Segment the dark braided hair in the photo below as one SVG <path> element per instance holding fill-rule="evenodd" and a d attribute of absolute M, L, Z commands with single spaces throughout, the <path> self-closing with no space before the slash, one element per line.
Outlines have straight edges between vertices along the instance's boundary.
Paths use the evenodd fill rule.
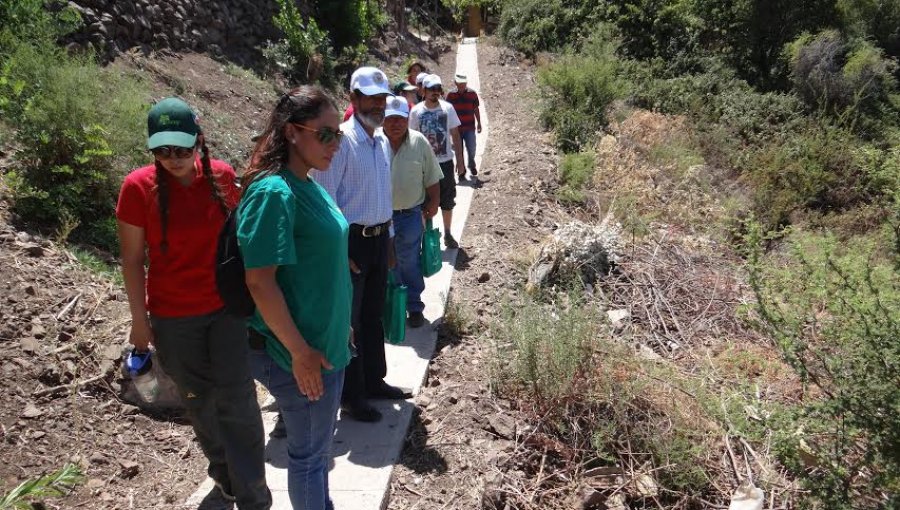
<path fill-rule="evenodd" d="M 156 191 L 158 200 L 162 233 L 161 250 L 164 254 L 168 248 L 167 234 L 168 218 L 169 196 L 168 181 L 165 177 L 167 171 L 159 161 L 155 159 L 156 181 Z M 210 186 L 212 198 L 220 207 L 223 213 L 227 216 L 230 209 L 222 192 L 218 182 L 212 172 L 209 151 L 204 138 L 201 138 L 200 151 L 201 149 L 201 167 L 203 175 Z"/>
<path fill-rule="evenodd" d="M 290 145 L 284 134 L 284 126 L 288 123 L 303 123 L 318 117 L 324 109 L 329 107 L 337 109 L 333 100 L 319 86 L 305 85 L 293 89 L 281 96 L 271 114 L 263 132 L 259 137 L 250 159 L 249 164 L 242 177 L 243 188 L 247 189 L 256 180 L 278 172 L 287 166 Z"/>
<path fill-rule="evenodd" d="M 166 177 L 167 170 L 162 165 L 159 160 L 155 160 L 155 168 L 156 192 L 160 214 L 162 238 L 161 245 L 161 250 L 164 254 L 168 249 L 167 234 L 169 195 L 168 181 Z"/>

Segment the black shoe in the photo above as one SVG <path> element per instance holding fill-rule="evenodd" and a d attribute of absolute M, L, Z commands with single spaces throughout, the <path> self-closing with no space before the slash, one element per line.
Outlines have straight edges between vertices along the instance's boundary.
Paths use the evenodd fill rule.
<path fill-rule="evenodd" d="M 400 400 L 411 398 L 412 394 L 410 392 L 398 387 L 392 386 L 382 381 L 380 384 L 375 385 L 368 390 L 368 394 L 370 398 L 377 399 Z"/>
<path fill-rule="evenodd" d="M 341 407 L 343 411 L 343 414 L 354 420 L 367 423 L 374 423 L 380 421 L 382 418 L 382 414 L 373 406 L 364 400 L 360 399 L 345 403 L 342 403 Z"/>
<path fill-rule="evenodd" d="M 444 243 L 446 248 L 449 249 L 458 249 L 459 245 L 457 241 L 455 240 L 451 234 L 446 234 L 444 237 Z"/>
<path fill-rule="evenodd" d="M 418 328 L 423 326 L 426 322 L 426 321 L 422 312 L 410 312 L 407 321 L 407 325 L 411 328 Z"/>
<path fill-rule="evenodd" d="M 268 436 L 271 438 L 283 438 L 287 436 L 286 428 L 282 414 L 279 411 L 277 418 L 275 426 Z"/>
<path fill-rule="evenodd" d="M 464 183 L 468 180 L 467 179 L 465 174 L 459 174 L 458 177 L 458 182 L 460 183 Z"/>
<path fill-rule="evenodd" d="M 476 168 L 471 168 L 470 167 L 469 172 L 471 175 L 472 176 L 477 176 L 478 174 L 478 172 Z"/>

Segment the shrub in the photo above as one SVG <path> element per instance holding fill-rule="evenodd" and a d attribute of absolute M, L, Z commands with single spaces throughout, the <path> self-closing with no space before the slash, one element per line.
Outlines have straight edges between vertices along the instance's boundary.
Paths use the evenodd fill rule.
<path fill-rule="evenodd" d="M 277 42 L 270 42 L 262 52 L 271 67 L 279 71 L 291 80 L 299 83 L 328 82 L 333 79 L 334 54 L 327 30 L 320 28 L 315 19 L 311 18 L 305 20 L 293 0 L 276 0 L 280 9 L 272 21 L 285 37 Z"/>
<path fill-rule="evenodd" d="M 596 157 L 593 152 L 588 151 L 570 154 L 565 154 L 561 162 L 559 171 L 561 187 L 558 193 L 558 197 L 564 202 L 575 203 L 584 200 L 583 189 L 590 184 L 593 176 L 596 163 Z"/>
<path fill-rule="evenodd" d="M 844 129 L 826 124 L 818 125 L 812 123 L 779 142 L 774 141 L 749 151 L 744 159 L 738 163 L 746 182 L 751 185 L 755 210 L 762 222 L 770 228 L 790 223 L 790 214 L 807 208 L 823 212 L 838 212 L 872 198 L 872 191 L 868 186 L 867 176 L 857 162 L 855 151 L 859 143 L 853 134 Z"/>
<path fill-rule="evenodd" d="M 144 145 L 147 90 L 135 79 L 100 67 L 91 55 L 70 56 L 56 46 L 53 31 L 45 31 L 42 39 L 22 39 L 8 27 L 3 30 L 4 52 L 0 57 L 0 110 L 10 124 L 15 126 L 14 141 L 19 148 L 7 177 L 15 210 L 23 220 L 38 227 L 72 230 L 73 239 L 113 250 L 116 245 L 114 208 L 123 170 L 134 166 L 140 158 Z M 52 26 L 54 22 L 35 20 L 36 25 Z M 52 18 L 52 14 L 42 11 L 33 15 Z"/>
<path fill-rule="evenodd" d="M 897 89 L 893 74 L 897 69 L 897 64 L 891 60 L 885 59 L 881 50 L 864 41 L 850 42 L 835 30 L 826 30 L 815 36 L 803 36 L 790 45 L 788 50 L 791 64 L 791 75 L 798 94 L 812 107 L 823 107 L 832 113 L 843 114 L 872 113 L 878 111 L 878 107 L 887 101 L 889 95 Z"/>
<path fill-rule="evenodd" d="M 620 76 L 620 66 L 615 54 L 615 43 L 599 37 L 586 44 L 584 50 L 578 54 L 568 53 L 538 70 L 537 81 L 542 93 L 540 109 L 540 119 L 545 128 L 555 130 L 556 145 L 565 152 L 575 152 L 593 143 L 599 130 L 607 124 L 606 110 L 613 101 L 626 95 L 627 84 Z"/>
<path fill-rule="evenodd" d="M 574 21 L 571 10 L 564 5 L 562 0 L 526 0 L 519 2 L 507 2 L 502 9 L 498 30 L 501 37 L 514 48 L 529 55 L 533 55 L 541 51 L 551 51 L 560 50 L 569 43 L 569 39 Z"/>
<path fill-rule="evenodd" d="M 810 491 L 811 498 L 828 508 L 895 508 L 900 482 L 900 429 L 896 425 L 896 418 L 900 413 L 900 342 L 900 283 L 895 268 L 877 256 L 876 246 L 868 240 L 858 239 L 849 246 L 843 246 L 832 236 L 798 235 L 790 246 L 790 252 L 783 264 L 763 259 L 760 248 L 762 237 L 758 228 L 750 234 L 750 282 L 756 294 L 762 325 L 776 341 L 783 357 L 807 383 L 815 387 L 814 396 L 805 402 L 794 429 L 782 432 L 779 439 L 785 463 L 800 475 Z"/>

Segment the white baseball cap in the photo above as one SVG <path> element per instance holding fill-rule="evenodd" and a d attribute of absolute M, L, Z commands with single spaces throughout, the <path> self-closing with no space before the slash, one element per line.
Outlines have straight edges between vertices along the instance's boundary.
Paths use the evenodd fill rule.
<path fill-rule="evenodd" d="M 466 83 L 467 79 L 466 75 L 460 74 L 456 74 L 454 79 L 456 83 Z"/>
<path fill-rule="evenodd" d="M 401 96 L 392 96 L 387 99 L 385 113 L 385 118 L 393 116 L 400 116 L 406 118 L 409 116 L 409 105 L 407 100 Z"/>
<path fill-rule="evenodd" d="M 369 96 L 381 94 L 391 94 L 389 81 L 385 73 L 379 69 L 374 67 L 361 67 L 355 71 L 351 77 L 350 86 L 350 91 L 359 91 L 363 94 Z"/>
<path fill-rule="evenodd" d="M 423 86 L 427 89 L 437 86 L 442 86 L 441 78 L 435 74 L 429 74 L 423 81 Z"/>
<path fill-rule="evenodd" d="M 422 72 L 417 75 L 416 80 L 415 80 L 417 85 L 423 84 L 424 79 L 430 74 L 426 72 Z"/>

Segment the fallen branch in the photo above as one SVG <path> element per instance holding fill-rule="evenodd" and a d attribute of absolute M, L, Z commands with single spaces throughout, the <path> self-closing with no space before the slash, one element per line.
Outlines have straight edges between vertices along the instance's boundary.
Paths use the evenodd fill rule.
<path fill-rule="evenodd" d="M 34 392 L 33 396 L 37 397 L 49 395 L 63 390 L 70 390 L 96 382 L 104 379 L 105 375 L 99 375 L 90 378 L 72 383 L 57 386 L 40 390 Z"/>
<path fill-rule="evenodd" d="M 59 321 L 68 314 L 78 301 L 79 301 L 83 294 L 83 292 L 79 292 L 76 296 L 69 301 L 65 306 L 56 316 L 56 320 Z"/>

